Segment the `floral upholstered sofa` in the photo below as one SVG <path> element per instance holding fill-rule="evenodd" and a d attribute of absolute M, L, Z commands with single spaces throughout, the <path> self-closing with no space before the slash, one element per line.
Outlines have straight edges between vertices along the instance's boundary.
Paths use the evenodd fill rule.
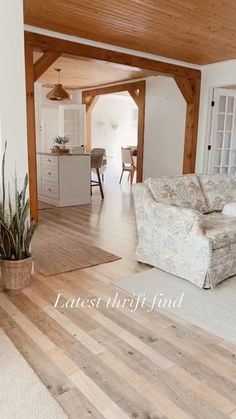
<path fill-rule="evenodd" d="M 137 225 L 138 235 L 138 243 L 136 253 L 137 260 L 151 265 L 192 282 L 201 288 L 211 288 L 227 278 L 236 274 L 236 217 L 222 214 L 222 210 L 227 203 L 236 202 L 236 175 L 184 175 L 172 177 L 149 178 L 142 184 L 135 184 L 133 190 Z"/>

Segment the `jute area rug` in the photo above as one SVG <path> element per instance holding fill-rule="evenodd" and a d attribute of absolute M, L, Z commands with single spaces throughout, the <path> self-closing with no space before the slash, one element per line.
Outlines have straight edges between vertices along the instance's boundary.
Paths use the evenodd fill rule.
<path fill-rule="evenodd" d="M 97 265 L 115 261 L 121 258 L 102 249 L 92 245 L 85 239 L 70 231 L 70 233 L 62 233 L 48 230 L 44 227 L 38 226 L 33 239 L 32 248 L 32 252 L 35 264 L 34 269 L 35 273 L 40 273 L 46 277 L 62 273 L 86 268 Z"/>
<path fill-rule="evenodd" d="M 0 369 L 1 373 L 0 386 L 0 419 L 67 419 L 68 417 L 50 393 L 46 387 L 41 381 L 2 329 L 0 329 Z"/>

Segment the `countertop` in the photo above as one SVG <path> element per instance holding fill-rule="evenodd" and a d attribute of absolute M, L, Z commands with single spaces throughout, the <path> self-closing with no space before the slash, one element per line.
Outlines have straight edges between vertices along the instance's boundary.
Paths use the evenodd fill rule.
<path fill-rule="evenodd" d="M 88 153 L 65 153 L 59 154 L 59 153 L 43 152 L 37 152 L 38 155 L 54 156 L 58 157 L 73 156 L 89 156 L 92 154 Z"/>

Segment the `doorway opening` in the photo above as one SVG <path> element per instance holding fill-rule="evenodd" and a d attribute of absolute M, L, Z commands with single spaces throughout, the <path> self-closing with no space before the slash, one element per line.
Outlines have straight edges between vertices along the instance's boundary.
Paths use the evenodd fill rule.
<path fill-rule="evenodd" d="M 127 181 L 131 184 L 131 178 L 129 170 L 126 170 L 121 180 L 123 165 L 127 165 L 127 169 L 131 168 L 129 161 L 129 150 L 134 166 L 134 183 L 136 179 L 138 134 L 138 107 L 127 91 L 98 96 L 98 99 L 91 113 L 91 144 L 88 145 L 92 149 L 101 148 L 105 149 L 105 158 L 103 167 L 101 168 L 102 178 L 106 187 L 107 183 L 112 186 L 126 185 Z M 125 158 L 127 152 L 127 162 Z"/>
<path fill-rule="evenodd" d="M 98 100 L 99 96 L 112 94 L 119 93 L 127 93 L 137 107 L 137 141 L 136 162 L 136 181 L 141 182 L 143 178 L 143 165 L 144 143 L 144 131 L 145 109 L 145 102 L 146 84 L 145 79 L 141 81 L 133 82 L 93 89 L 90 89 L 82 92 L 82 101 L 86 106 L 86 145 L 88 150 L 91 150 L 92 121 L 92 112 Z"/>

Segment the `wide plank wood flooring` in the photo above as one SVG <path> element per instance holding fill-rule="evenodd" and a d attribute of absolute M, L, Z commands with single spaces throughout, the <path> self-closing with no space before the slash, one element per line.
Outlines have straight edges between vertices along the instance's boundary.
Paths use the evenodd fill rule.
<path fill-rule="evenodd" d="M 92 205 L 64 208 L 47 209 L 40 212 L 40 222 L 47 226 L 48 230 L 58 228 L 61 234 L 72 231 L 90 243 L 121 256 L 121 260 L 107 264 L 45 278 L 39 274 L 35 275 L 32 286 L 17 296 L 10 297 L 1 291 L 0 296 L 0 325 L 35 371 L 71 419 L 105 418 L 110 419 L 136 418 L 151 419 L 217 419 L 236 418 L 236 347 L 192 325 L 174 318 L 168 318 L 157 312 L 148 313 L 140 307 L 134 314 L 127 308 L 106 308 L 109 297 L 114 298 L 118 291 L 120 298 L 126 298 L 126 294 L 112 285 L 112 280 L 123 278 L 148 267 L 136 263 L 133 259 L 136 240 L 135 220 L 129 186 L 125 180 L 120 190 L 118 186 L 105 186 L 105 199 L 102 203 L 98 192 L 94 192 Z M 62 308 L 61 305 L 67 300 L 79 297 L 86 299 L 100 298 L 99 308 Z M 59 308 L 53 308 L 58 293 L 62 294 Z"/>

